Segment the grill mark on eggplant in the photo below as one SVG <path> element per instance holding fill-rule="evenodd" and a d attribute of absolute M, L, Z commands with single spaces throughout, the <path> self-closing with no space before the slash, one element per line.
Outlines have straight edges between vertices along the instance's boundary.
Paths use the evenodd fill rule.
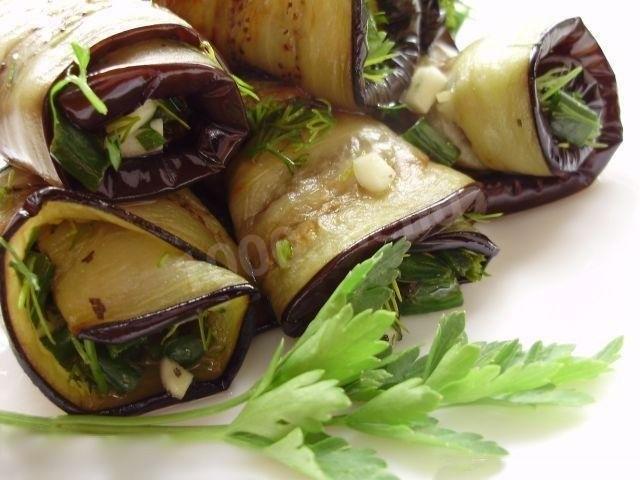
<path fill-rule="evenodd" d="M 95 253 L 96 252 L 92 250 L 92 251 L 80 261 L 83 263 L 91 263 L 92 259 L 93 260 Z"/>
<path fill-rule="evenodd" d="M 97 319 L 102 320 L 104 320 L 106 311 L 107 310 L 100 298 L 89 298 L 89 301 Z"/>

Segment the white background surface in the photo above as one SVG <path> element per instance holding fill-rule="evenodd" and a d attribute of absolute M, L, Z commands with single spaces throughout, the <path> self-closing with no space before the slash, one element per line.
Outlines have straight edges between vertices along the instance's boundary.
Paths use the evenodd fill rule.
<path fill-rule="evenodd" d="M 392 471 L 404 479 L 432 478 L 440 480 L 481 479 L 640 478 L 640 453 L 637 439 L 639 402 L 637 391 L 640 343 L 639 289 L 640 177 L 638 114 L 637 40 L 640 26 L 635 19 L 635 2 L 612 0 L 604 2 L 569 0 L 483 0 L 471 2 L 476 10 L 460 36 L 462 44 L 508 25 L 512 27 L 542 18 L 546 24 L 571 16 L 582 16 L 605 50 L 619 78 L 626 141 L 598 183 L 584 193 L 546 207 L 500 220 L 484 228 L 503 250 L 490 268 L 491 278 L 465 289 L 469 337 L 474 340 L 522 339 L 527 345 L 537 340 L 577 343 L 579 353 L 592 354 L 613 337 L 624 333 L 626 341 L 622 359 L 614 371 L 588 389 L 599 401 L 581 410 L 550 408 L 517 410 L 480 407 L 447 411 L 440 419 L 451 428 L 481 433 L 505 446 L 511 454 L 502 460 L 479 461 L 441 451 L 353 437 L 354 443 L 374 446 L 389 462 Z M 238 479 L 298 478 L 285 468 L 235 448 L 219 444 L 177 445 L 161 440 L 138 440 L 43 437 L 6 429 L 0 431 L 0 479 L 80 478 L 84 479 L 141 478 Z M 19 368 L 0 330 L 0 409 L 47 415 L 59 413 L 31 383 Z M 274 332 L 257 339 L 233 388 L 221 398 L 243 391 L 261 372 L 280 336 Z M 438 315 L 406 320 L 411 332 L 405 343 L 430 343 Z"/>

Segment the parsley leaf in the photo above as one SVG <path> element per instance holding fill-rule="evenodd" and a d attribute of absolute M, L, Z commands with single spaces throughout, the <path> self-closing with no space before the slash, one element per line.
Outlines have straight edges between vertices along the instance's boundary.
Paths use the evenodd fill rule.
<path fill-rule="evenodd" d="M 313 479 L 322 480 L 332 479 L 337 480 L 359 480 L 364 478 L 375 480 L 393 480 L 398 478 L 386 472 L 386 463 L 376 455 L 374 451 L 369 449 L 357 449 L 352 447 L 343 439 L 322 434 L 307 435 L 300 429 L 296 429 L 283 439 L 265 448 L 262 453 L 276 460 Z"/>
<path fill-rule="evenodd" d="M 279 440 L 297 427 L 310 431 L 320 431 L 322 423 L 326 422 L 337 412 L 349 407 L 351 402 L 341 389 L 337 387 L 337 380 L 321 380 L 325 374 L 320 370 L 306 372 L 259 396 L 252 398 L 228 428 L 228 435 L 241 434 L 249 434 L 275 441 Z"/>
<path fill-rule="evenodd" d="M 358 430 L 364 433 L 375 436 L 389 438 L 409 443 L 420 444 L 432 447 L 447 448 L 481 456 L 493 455 L 497 456 L 506 455 L 507 451 L 494 442 L 485 439 L 480 435 L 473 433 L 461 433 L 439 427 L 436 420 L 429 417 L 424 422 L 412 425 L 408 424 L 393 425 L 376 423 L 362 424 L 358 425 Z"/>

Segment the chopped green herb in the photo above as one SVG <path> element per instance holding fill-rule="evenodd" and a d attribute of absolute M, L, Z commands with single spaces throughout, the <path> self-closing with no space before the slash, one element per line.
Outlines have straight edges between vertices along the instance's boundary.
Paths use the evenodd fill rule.
<path fill-rule="evenodd" d="M 170 254 L 165 252 L 161 256 L 158 260 L 157 266 L 159 267 L 157 268 L 163 268 L 167 263 L 170 257 Z"/>
<path fill-rule="evenodd" d="M 443 134 L 429 125 L 426 119 L 423 118 L 418 121 L 408 130 L 402 136 L 404 139 L 421 150 L 428 155 L 430 159 L 443 165 L 450 166 L 454 165 L 460 156 L 460 150 Z"/>
<path fill-rule="evenodd" d="M 25 251 L 24 260 L 20 258 L 16 251 L 4 238 L 0 237 L 0 244 L 12 257 L 10 265 L 16 272 L 22 284 L 18 302 L 18 308 L 27 310 L 30 319 L 39 329 L 40 333 L 46 336 L 50 343 L 56 344 L 44 314 L 44 307 L 49 296 L 54 273 L 54 268 L 49 258 L 42 254 L 30 251 L 37 238 L 38 232 L 35 228 L 31 233 Z"/>
<path fill-rule="evenodd" d="M 275 256 L 276 262 L 280 268 L 284 269 L 288 268 L 290 262 L 293 257 L 294 253 L 293 246 L 291 242 L 287 239 L 281 239 L 276 242 L 275 247 Z"/>
<path fill-rule="evenodd" d="M 384 26 L 388 24 L 388 20 L 384 12 L 376 11 L 375 1 L 367 0 L 366 5 L 368 14 L 367 29 L 367 48 L 368 52 L 365 61 L 363 75 L 366 80 L 375 83 L 381 83 L 392 71 L 392 66 L 388 63 L 397 55 L 394 51 L 396 46 L 394 41 L 390 39 L 384 30 Z"/>
<path fill-rule="evenodd" d="M 95 343 L 90 340 L 84 340 L 82 344 L 84 348 L 84 355 L 83 359 L 90 369 L 94 381 L 98 391 L 101 394 L 106 394 L 108 390 L 108 387 L 106 378 L 99 361 Z"/>
<path fill-rule="evenodd" d="M 116 140 L 120 143 L 122 143 L 127 139 L 136 123 L 140 121 L 140 116 L 134 115 L 127 115 L 115 120 L 107 125 L 106 130 L 108 137 L 112 138 Z"/>
<path fill-rule="evenodd" d="M 156 102 L 158 109 L 158 113 L 160 113 L 162 119 L 166 122 L 174 121 L 187 130 L 191 130 L 189 124 L 181 117 L 186 107 L 180 104 L 177 99 L 173 98 L 168 99 L 158 100 Z"/>
<path fill-rule="evenodd" d="M 583 73 L 582 67 L 576 67 L 570 70 L 563 68 L 553 69 L 536 79 L 536 85 L 542 110 L 549 116 L 550 126 L 560 148 L 567 148 L 571 145 L 578 147 L 602 148 L 607 146 L 598 142 L 602 129 L 602 122 L 598 113 L 587 105 L 581 93 L 571 90 L 570 84 Z"/>
<path fill-rule="evenodd" d="M 146 127 L 140 129 L 136 134 L 136 138 L 140 144 L 141 144 L 145 151 L 150 152 L 154 151 L 160 148 L 164 145 L 166 141 L 163 135 L 162 135 L 154 129 L 150 127 Z"/>
<path fill-rule="evenodd" d="M 485 276 L 486 258 L 482 255 L 466 249 L 456 249 L 430 253 L 413 253 L 404 260 L 400 268 L 400 276 L 399 283 L 402 294 L 403 300 L 399 307 L 400 314 L 407 315 L 434 312 L 461 306 L 463 302 L 463 297 L 459 281 L 478 282 Z"/>
<path fill-rule="evenodd" d="M 103 115 L 107 113 L 107 107 L 97 96 L 88 84 L 87 75 L 87 70 L 90 59 L 89 49 L 72 42 L 72 48 L 75 55 L 75 60 L 79 71 L 78 75 L 68 72 L 65 78 L 54 84 L 49 93 L 50 112 L 52 117 L 53 137 L 50 147 L 50 152 L 53 158 L 71 175 L 90 191 L 96 191 L 100 185 L 106 171 L 110 164 L 110 160 L 105 153 L 96 137 L 77 128 L 61 116 L 55 103 L 56 96 L 70 84 L 76 85 L 96 110 Z"/>
<path fill-rule="evenodd" d="M 106 136 L 104 145 L 110 162 L 114 169 L 117 170 L 119 169 L 122 161 L 122 157 L 120 147 L 120 140 L 110 136 Z"/>
<path fill-rule="evenodd" d="M 258 103 L 247 111 L 252 137 L 249 141 L 246 148 L 247 154 L 254 157 L 262 153 L 268 152 L 283 162 L 292 173 L 306 161 L 308 148 L 317 141 L 320 136 L 333 127 L 335 121 L 332 112 L 331 106 L 327 103 L 314 107 L 300 101 L 289 103 L 281 102 L 274 99 L 268 99 Z M 289 149 L 292 153 L 285 153 Z"/>
<path fill-rule="evenodd" d="M 239 90 L 242 97 L 253 100 L 259 103 L 260 99 L 255 90 L 253 86 L 248 83 L 241 78 L 235 75 L 231 75 L 237 85 Z"/>
<path fill-rule="evenodd" d="M 99 365 L 109 385 L 113 387 L 117 393 L 126 393 L 130 392 L 136 388 L 140 382 L 141 374 L 136 368 L 122 361 L 117 360 L 107 356 L 100 356 L 98 359 Z"/>

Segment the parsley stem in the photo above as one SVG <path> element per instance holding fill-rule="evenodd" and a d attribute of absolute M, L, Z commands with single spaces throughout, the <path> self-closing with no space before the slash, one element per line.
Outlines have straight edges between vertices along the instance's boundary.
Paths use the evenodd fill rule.
<path fill-rule="evenodd" d="M 121 427 L 129 427 L 156 426 L 196 419 L 214 415 L 228 410 L 244 403 L 250 399 L 253 394 L 254 387 L 244 393 L 223 402 L 204 407 L 176 413 L 137 417 L 108 417 L 96 415 L 65 415 L 54 418 L 59 424 L 72 425 L 83 425 Z"/>
<path fill-rule="evenodd" d="M 177 439 L 182 438 L 192 440 L 199 438 L 205 440 L 221 440 L 225 438 L 227 431 L 227 425 L 197 426 L 172 426 L 150 425 L 120 425 L 115 422 L 110 424 L 108 420 L 119 420 L 115 418 L 103 417 L 103 420 L 107 420 L 104 424 L 84 423 L 80 421 L 71 423 L 61 421 L 64 417 L 55 418 L 34 416 L 0 411 L 0 424 L 34 430 L 44 433 L 78 433 L 104 436 L 127 435 L 141 436 L 150 435 L 168 435 Z M 79 420 L 90 417 L 77 416 Z"/>

